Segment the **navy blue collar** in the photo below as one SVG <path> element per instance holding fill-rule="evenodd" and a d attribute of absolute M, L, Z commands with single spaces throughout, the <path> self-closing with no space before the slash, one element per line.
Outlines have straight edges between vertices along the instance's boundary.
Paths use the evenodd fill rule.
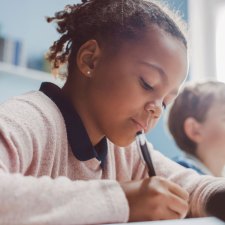
<path fill-rule="evenodd" d="M 57 106 L 61 112 L 65 122 L 67 133 L 68 141 L 71 147 L 72 151 L 74 155 L 78 160 L 83 161 L 89 160 L 93 158 L 97 158 L 101 163 L 102 168 L 108 151 L 107 142 L 106 138 L 103 138 L 97 145 L 93 147 L 89 137 L 85 128 L 79 116 L 75 110 L 72 105 L 64 95 L 59 87 L 52 83 L 44 82 L 41 86 L 39 90 L 49 97 Z"/>

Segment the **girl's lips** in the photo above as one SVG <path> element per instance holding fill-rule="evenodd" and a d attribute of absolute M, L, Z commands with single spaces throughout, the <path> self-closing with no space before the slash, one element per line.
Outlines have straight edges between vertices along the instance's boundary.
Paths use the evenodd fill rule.
<path fill-rule="evenodd" d="M 140 122 L 132 118 L 131 120 L 134 122 L 137 127 L 137 131 L 142 131 L 143 129 L 146 133 L 146 131 L 148 127 L 147 125 L 144 125 Z"/>

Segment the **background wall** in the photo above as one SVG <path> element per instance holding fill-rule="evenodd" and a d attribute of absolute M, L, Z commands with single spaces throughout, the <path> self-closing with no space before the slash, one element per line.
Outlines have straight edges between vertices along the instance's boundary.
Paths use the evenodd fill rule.
<path fill-rule="evenodd" d="M 22 0 L 18 1 L 12 0 L 0 0 L 0 36 L 15 38 L 23 41 L 26 51 L 26 56 L 28 60 L 29 67 L 39 69 L 43 58 L 43 55 L 54 40 L 58 39 L 58 35 L 53 24 L 48 24 L 45 20 L 45 16 L 52 16 L 54 12 L 62 9 L 67 4 L 73 4 L 79 1 L 73 0 Z M 14 74 L 15 68 L 7 68 L 5 71 L 0 63 L 0 102 L 11 96 L 16 95 L 31 90 L 37 90 L 41 83 L 41 79 L 30 79 L 28 74 L 34 78 L 36 74 L 32 71 L 21 71 L 19 76 Z M 167 117 L 164 115 L 159 122 L 156 128 L 147 135 L 148 139 L 152 142 L 155 147 L 169 157 L 173 157 L 179 153 L 172 139 L 167 132 L 165 122 Z M 180 11 L 186 21 L 187 19 L 187 0 L 168 0 L 167 3 L 172 7 Z M 42 80 L 50 79 L 45 73 L 40 76 L 44 79 Z"/>
<path fill-rule="evenodd" d="M 62 9 L 67 4 L 71 4 L 78 1 L 70 0 L 22 0 L 18 1 L 12 0 L 0 0 L 0 21 L 1 31 L 2 35 L 21 39 L 25 42 L 27 49 L 28 56 L 35 56 L 43 54 L 57 37 L 57 33 L 53 25 L 46 22 L 45 17 L 48 16 L 53 16 L 55 12 Z"/>

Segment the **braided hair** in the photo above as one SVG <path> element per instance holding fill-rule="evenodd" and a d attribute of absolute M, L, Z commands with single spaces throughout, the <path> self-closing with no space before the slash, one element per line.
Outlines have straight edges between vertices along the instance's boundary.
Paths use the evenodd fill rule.
<path fill-rule="evenodd" d="M 60 39 L 54 42 L 46 56 L 52 65 L 52 69 L 56 69 L 68 62 L 68 72 L 71 73 L 75 65 L 74 66 L 76 56 L 79 49 L 87 40 L 95 39 L 100 46 L 107 48 L 116 48 L 122 41 L 131 39 L 138 40 L 149 25 L 156 25 L 171 35 L 179 40 L 187 47 L 186 39 L 183 31 L 181 31 L 183 25 L 177 26 L 181 20 L 180 17 L 168 10 L 168 8 L 164 6 L 160 6 L 152 1 L 148 0 L 82 0 L 81 4 L 68 5 L 61 11 L 55 13 L 54 17 L 47 17 L 47 22 L 56 22 L 57 26 L 57 30 L 61 35 Z"/>

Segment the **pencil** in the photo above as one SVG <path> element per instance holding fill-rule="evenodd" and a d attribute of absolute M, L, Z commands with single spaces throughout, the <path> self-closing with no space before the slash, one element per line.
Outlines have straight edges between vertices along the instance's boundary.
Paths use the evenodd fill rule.
<path fill-rule="evenodd" d="M 138 132 L 136 136 L 136 139 L 140 146 L 142 157 L 143 155 L 143 159 L 146 164 L 148 169 L 148 173 L 149 177 L 156 176 L 155 170 L 153 164 L 151 157 L 150 152 L 147 146 L 146 139 L 144 134 L 143 131 L 142 132 Z"/>

